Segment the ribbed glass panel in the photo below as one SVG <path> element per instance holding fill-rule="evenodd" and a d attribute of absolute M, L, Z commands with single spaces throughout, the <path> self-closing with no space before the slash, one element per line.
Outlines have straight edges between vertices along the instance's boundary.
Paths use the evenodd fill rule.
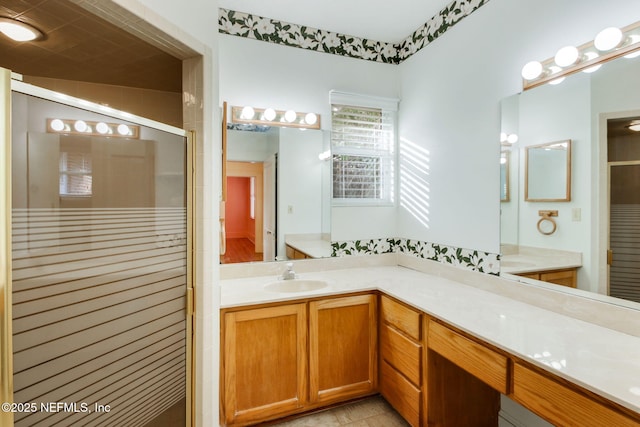
<path fill-rule="evenodd" d="M 15 92 L 12 96 L 13 118 L 12 157 L 12 304 L 13 326 L 13 388 L 15 402 L 34 403 L 37 410 L 15 414 L 15 426 L 60 426 L 141 427 L 186 397 L 186 352 L 187 218 L 185 190 L 186 145 L 183 137 L 141 126 L 141 139 L 113 139 L 102 136 L 78 136 L 46 132 L 45 121 L 55 116 L 67 119 L 106 120 L 105 116 Z M 109 406 L 109 411 L 99 411 L 100 405 Z"/>

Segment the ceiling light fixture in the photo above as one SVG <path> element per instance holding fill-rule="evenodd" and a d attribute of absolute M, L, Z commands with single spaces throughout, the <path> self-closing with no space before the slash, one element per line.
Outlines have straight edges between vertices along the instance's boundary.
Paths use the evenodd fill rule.
<path fill-rule="evenodd" d="M 632 58 L 640 55 L 640 21 L 620 29 L 615 27 L 607 28 L 598 33 L 594 40 L 577 47 L 571 46 L 566 46 L 560 49 L 554 57 L 541 62 L 535 61 L 528 62 L 522 69 L 521 74 L 523 78 L 523 89 L 527 90 L 547 83 L 558 84 L 568 75 L 581 71 L 589 73 L 597 70 L 604 62 L 620 57 Z"/>
<path fill-rule="evenodd" d="M 238 106 L 231 106 L 231 122 L 239 124 L 248 124 L 260 126 L 269 126 L 292 127 L 303 129 L 320 129 L 320 115 L 315 113 L 299 112 L 292 110 L 278 110 L 271 108 L 264 109 L 247 106 L 242 107 Z"/>
<path fill-rule="evenodd" d="M 136 125 L 128 125 L 120 123 L 111 123 L 83 120 L 62 119 L 57 118 L 53 119 L 46 119 L 46 128 L 48 133 L 54 133 L 68 135 L 98 136 L 110 138 L 120 138 L 139 139 L 140 135 L 140 127 Z"/>
<path fill-rule="evenodd" d="M 9 18 L 4 17 L 0 17 L 0 32 L 15 41 L 21 42 L 37 40 L 43 37 L 43 33 L 34 27 L 26 23 Z"/>
<path fill-rule="evenodd" d="M 640 132 L 640 122 L 638 121 L 632 121 L 629 125 L 625 126 L 630 130 L 636 132 Z"/>

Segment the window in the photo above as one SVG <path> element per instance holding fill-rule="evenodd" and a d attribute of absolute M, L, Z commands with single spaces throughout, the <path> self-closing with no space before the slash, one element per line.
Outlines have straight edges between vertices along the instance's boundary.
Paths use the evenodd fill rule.
<path fill-rule="evenodd" d="M 337 94 L 332 91 L 332 129 L 331 136 L 332 158 L 333 194 L 334 204 L 356 205 L 361 204 L 392 204 L 394 200 L 395 131 L 395 113 L 397 101 L 376 102 L 377 98 L 373 99 L 349 94 Z M 353 104 L 342 104 L 335 101 L 349 101 Z M 381 108 L 371 105 L 377 103 L 383 104 Z M 368 106 L 358 106 L 359 101 Z M 390 109 L 384 104 L 390 104 Z"/>
<path fill-rule="evenodd" d="M 62 151 L 60 154 L 59 164 L 60 168 L 59 177 L 59 192 L 61 196 L 70 196 L 74 197 L 83 196 L 92 196 L 92 173 L 91 154 L 86 152 L 66 152 Z"/>

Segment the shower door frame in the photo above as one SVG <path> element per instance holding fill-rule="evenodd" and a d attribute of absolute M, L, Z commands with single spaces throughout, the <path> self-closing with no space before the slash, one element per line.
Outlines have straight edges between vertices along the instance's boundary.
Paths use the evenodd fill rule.
<path fill-rule="evenodd" d="M 183 137 L 186 142 L 185 155 L 186 236 L 186 322 L 186 369 L 185 394 L 186 427 L 191 427 L 194 419 L 195 371 L 195 352 L 194 344 L 195 308 L 194 279 L 195 265 L 195 236 L 194 232 L 195 220 L 195 185 L 196 133 L 123 112 L 91 102 L 20 82 L 18 74 L 14 80 L 11 71 L 0 67 L 0 145 L 0 164 L 4 171 L 0 173 L 0 188 L 2 192 L 0 199 L 0 282 L 0 349 L 0 404 L 13 402 L 13 354 L 12 337 L 11 230 L 12 193 L 11 172 L 11 92 L 15 91 L 71 106 L 122 119 Z M 6 411 L 3 407 L 0 411 L 0 425 L 13 425 L 14 419 L 12 411 Z"/>

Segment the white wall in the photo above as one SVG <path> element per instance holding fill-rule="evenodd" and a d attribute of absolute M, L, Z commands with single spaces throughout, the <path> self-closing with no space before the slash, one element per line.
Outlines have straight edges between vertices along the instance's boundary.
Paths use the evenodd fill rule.
<path fill-rule="evenodd" d="M 318 158 L 318 154 L 322 152 L 323 142 L 322 131 L 281 128 L 280 133 L 280 139 L 278 165 L 278 253 L 282 257 L 286 254 L 284 235 L 289 234 L 320 234 L 322 230 L 322 192 L 323 184 L 322 168 L 325 163 Z"/>
<path fill-rule="evenodd" d="M 279 129 L 272 129 L 267 132 L 259 132 L 232 130 L 227 130 L 227 161 L 238 161 L 247 162 L 254 161 L 261 162 L 267 159 L 271 155 L 276 153 L 278 149 Z"/>

